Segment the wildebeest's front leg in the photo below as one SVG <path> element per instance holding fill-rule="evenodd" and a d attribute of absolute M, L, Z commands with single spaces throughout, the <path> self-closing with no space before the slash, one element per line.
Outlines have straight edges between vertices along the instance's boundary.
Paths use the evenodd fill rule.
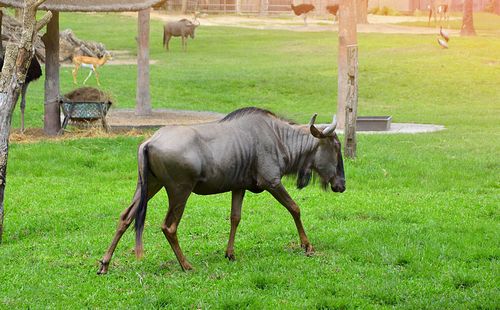
<path fill-rule="evenodd" d="M 290 196 L 284 187 L 280 182 L 279 184 L 272 186 L 268 190 L 273 196 L 276 199 L 290 212 L 295 222 L 299 235 L 301 242 L 302 249 L 303 247 L 307 256 L 314 254 L 314 248 L 310 243 L 307 237 L 302 224 L 300 216 L 300 209 L 293 199 Z"/>
<path fill-rule="evenodd" d="M 191 193 L 191 188 L 186 189 L 182 189 L 178 188 L 174 190 L 170 189 L 167 186 L 167 190 L 169 199 L 169 208 L 166 217 L 162 226 L 162 230 L 166 238 L 174 252 L 179 263 L 184 271 L 193 269 L 192 267 L 186 259 L 182 252 L 178 242 L 177 235 L 177 229 L 184 211 L 186 203 L 188 198 Z"/>
<path fill-rule="evenodd" d="M 241 214 L 242 202 L 244 197 L 245 191 L 243 190 L 237 190 L 232 191 L 232 195 L 231 218 L 230 216 L 231 223 L 231 227 L 229 239 L 225 256 L 227 258 L 230 260 L 235 260 L 234 249 L 234 241 L 237 228 L 241 218 Z"/>
<path fill-rule="evenodd" d="M 185 53 L 187 49 L 187 48 L 186 44 L 187 36 L 188 35 L 182 34 L 181 39 L 182 37 L 182 48 Z"/>

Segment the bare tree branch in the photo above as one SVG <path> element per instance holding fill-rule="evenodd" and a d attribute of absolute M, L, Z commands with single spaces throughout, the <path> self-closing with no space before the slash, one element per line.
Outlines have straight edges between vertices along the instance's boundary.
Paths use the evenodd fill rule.
<path fill-rule="evenodd" d="M 51 11 L 47 11 L 42 18 L 37 22 L 36 27 L 36 32 L 40 31 L 42 28 L 46 26 L 52 17 L 52 13 Z"/>

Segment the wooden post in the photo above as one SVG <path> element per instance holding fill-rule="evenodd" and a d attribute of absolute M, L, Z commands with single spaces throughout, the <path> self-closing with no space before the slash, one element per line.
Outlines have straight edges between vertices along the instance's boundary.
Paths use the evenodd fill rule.
<path fill-rule="evenodd" d="M 60 93 L 59 70 L 59 12 L 53 12 L 53 16 L 51 20 L 47 25 L 47 31 L 42 38 L 45 45 L 46 54 L 45 65 L 45 83 L 44 116 L 44 132 L 48 135 L 57 135 L 61 129 L 60 110 L 58 99 Z"/>
<path fill-rule="evenodd" d="M 338 103 L 337 108 L 337 118 L 338 124 L 337 128 L 341 129 L 345 129 L 345 104 L 347 96 L 348 87 L 347 62 L 347 45 L 357 45 L 357 33 L 356 22 L 357 18 L 356 11 L 356 0 L 341 0 L 339 7 L 339 30 L 338 34 L 339 38 L 338 65 L 338 95 L 337 99 Z"/>
<path fill-rule="evenodd" d="M 138 74 L 137 79 L 136 102 L 136 115 L 150 115 L 152 112 L 150 92 L 149 65 L 149 34 L 150 8 L 139 11 L 138 16 L 138 54 L 137 58 L 138 66 L 137 70 Z"/>
<path fill-rule="evenodd" d="M 357 115 L 358 93 L 358 82 L 357 78 L 358 72 L 358 49 L 357 45 L 349 45 L 347 48 L 348 69 L 347 76 L 348 87 L 345 111 L 345 121 L 346 119 L 344 134 L 345 152 L 345 156 L 352 159 L 356 157 L 356 121 Z"/>

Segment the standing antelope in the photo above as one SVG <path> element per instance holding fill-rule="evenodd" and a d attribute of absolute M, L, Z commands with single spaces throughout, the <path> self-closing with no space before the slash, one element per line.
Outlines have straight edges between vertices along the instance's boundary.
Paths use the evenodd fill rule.
<path fill-rule="evenodd" d="M 434 23 L 436 24 L 437 15 L 439 15 L 439 25 L 440 23 L 440 26 L 442 21 L 446 21 L 449 25 L 449 10 L 451 7 L 451 0 L 431 0 L 430 3 L 429 7 L 430 11 L 429 12 L 428 25 L 430 25 L 431 18 L 433 17 L 434 19 Z"/>
<path fill-rule="evenodd" d="M 97 70 L 97 68 L 103 66 L 108 60 L 113 59 L 109 53 L 100 58 L 93 57 L 87 56 L 74 56 L 73 59 L 74 68 L 72 71 L 74 84 L 77 84 L 76 76 L 80 67 L 80 66 L 87 67 L 91 70 L 86 78 L 83 83 L 84 85 L 86 82 L 93 73 L 95 73 L 96 80 L 98 85 L 100 86 L 99 77 Z"/>

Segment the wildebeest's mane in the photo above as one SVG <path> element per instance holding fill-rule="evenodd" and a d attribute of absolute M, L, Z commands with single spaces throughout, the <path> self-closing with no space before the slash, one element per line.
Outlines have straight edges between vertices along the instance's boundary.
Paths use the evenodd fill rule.
<path fill-rule="evenodd" d="M 271 111 L 255 107 L 247 107 L 239 109 L 238 109 L 228 114 L 218 122 L 224 122 L 229 121 L 243 117 L 247 115 L 255 114 L 259 114 L 268 116 L 273 117 L 288 123 L 291 124 L 295 124 L 295 122 L 288 120 L 278 116 L 272 112 Z"/>

